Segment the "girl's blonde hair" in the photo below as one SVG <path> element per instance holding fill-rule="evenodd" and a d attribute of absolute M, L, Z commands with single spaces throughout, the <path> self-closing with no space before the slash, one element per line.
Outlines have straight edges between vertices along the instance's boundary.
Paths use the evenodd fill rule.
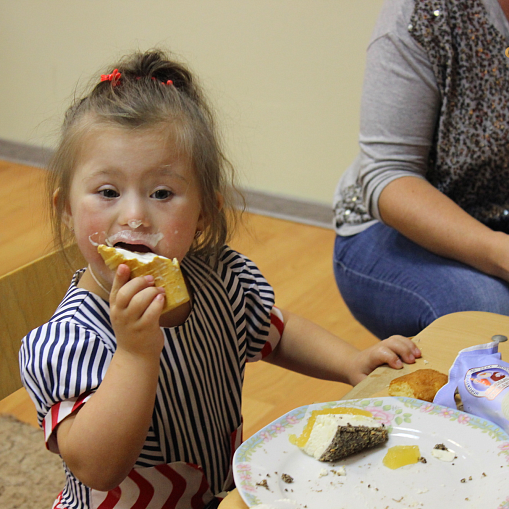
<path fill-rule="evenodd" d="M 173 130 L 182 149 L 190 156 L 200 188 L 202 199 L 202 211 L 208 224 L 202 236 L 193 243 L 189 252 L 205 258 L 215 258 L 223 245 L 228 242 L 234 230 L 238 217 L 238 205 L 245 203 L 235 186 L 233 167 L 224 155 L 211 109 L 191 72 L 182 64 L 172 60 L 162 50 L 153 50 L 145 53 L 138 52 L 126 57 L 108 70 L 111 75 L 103 75 L 93 87 L 89 94 L 75 102 L 66 112 L 59 145 L 49 165 L 48 193 L 52 204 L 54 194 L 58 189 L 58 198 L 50 213 L 56 242 L 62 248 L 73 241 L 72 232 L 63 224 L 63 213 L 69 201 L 70 189 L 84 135 L 92 129 L 105 126 L 119 127 L 127 129 L 144 129 Z M 218 198 L 222 195 L 222 207 Z"/>

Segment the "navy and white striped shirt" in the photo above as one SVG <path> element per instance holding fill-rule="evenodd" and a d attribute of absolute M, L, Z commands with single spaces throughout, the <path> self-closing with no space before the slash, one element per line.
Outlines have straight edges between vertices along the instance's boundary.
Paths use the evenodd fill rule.
<path fill-rule="evenodd" d="M 274 306 L 274 292 L 253 262 L 225 246 L 214 271 L 198 257 L 186 257 L 181 265 L 192 289 L 193 301 L 192 311 L 183 325 L 173 328 L 164 328 L 165 345 L 161 355 L 159 381 L 152 422 L 145 444 L 132 472 L 120 486 L 108 493 L 92 490 L 80 483 L 66 467 L 67 484 L 54 506 L 60 508 L 113 508 L 150 507 L 201 508 L 216 494 L 231 486 L 231 458 L 241 436 L 241 398 L 245 362 L 260 359 L 270 353 L 281 337 L 283 326 L 281 314 Z M 57 425 L 89 399 L 102 381 L 116 348 L 116 342 L 109 315 L 109 304 L 97 296 L 76 286 L 84 270 L 76 272 L 66 296 L 49 322 L 31 332 L 23 339 L 20 354 L 21 377 L 25 386 L 36 405 L 40 425 L 44 428 L 48 449 L 58 452 L 53 432 Z M 145 506 L 141 499 L 144 495 L 147 500 Z"/>

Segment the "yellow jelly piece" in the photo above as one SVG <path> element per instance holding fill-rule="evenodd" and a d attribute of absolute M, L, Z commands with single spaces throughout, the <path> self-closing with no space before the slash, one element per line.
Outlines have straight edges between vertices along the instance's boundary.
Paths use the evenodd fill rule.
<path fill-rule="evenodd" d="M 389 468 L 396 469 L 406 465 L 417 463 L 421 457 L 419 447 L 417 446 L 394 446 L 389 449 L 386 454 L 383 460 L 383 464 Z"/>
<path fill-rule="evenodd" d="M 315 410 L 311 412 L 311 415 L 302 433 L 298 438 L 294 433 L 289 436 L 289 442 L 302 448 L 306 445 L 318 415 L 337 414 L 364 415 L 362 416 L 373 417 L 372 413 L 368 411 L 354 408 L 338 407 L 334 408 L 330 408 L 319 410 Z"/>

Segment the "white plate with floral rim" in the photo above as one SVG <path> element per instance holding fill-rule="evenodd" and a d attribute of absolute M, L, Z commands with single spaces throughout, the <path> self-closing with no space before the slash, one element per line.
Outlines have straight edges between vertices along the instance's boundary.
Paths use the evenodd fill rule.
<path fill-rule="evenodd" d="M 261 503 L 310 509 L 405 509 L 410 508 L 451 509 L 455 508 L 509 509 L 509 436 L 497 425 L 479 417 L 435 404 L 409 398 L 379 398 L 330 402 L 300 407 L 277 419 L 244 442 L 235 453 L 233 464 L 236 486 L 249 508 Z M 389 428 L 389 441 L 383 446 L 370 449 L 335 463 L 322 463 L 307 455 L 289 441 L 290 434 L 300 435 L 312 410 L 334 407 L 358 408 L 368 411 Z M 388 448 L 397 445 L 418 445 L 421 455 L 426 461 L 391 470 L 382 463 Z M 431 451 L 438 444 L 443 444 L 455 453 L 456 458 L 449 463 L 433 457 Z M 294 481 L 289 483 L 282 479 L 289 475 Z M 280 505 L 283 499 L 288 503 Z"/>

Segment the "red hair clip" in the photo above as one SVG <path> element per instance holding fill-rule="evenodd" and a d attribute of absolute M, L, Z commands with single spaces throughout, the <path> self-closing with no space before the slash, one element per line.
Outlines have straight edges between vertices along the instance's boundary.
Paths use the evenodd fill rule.
<path fill-rule="evenodd" d="M 160 83 L 163 85 L 165 85 L 169 86 L 173 85 L 173 81 L 168 79 L 166 83 L 161 81 Z M 156 81 L 156 78 L 154 77 L 150 78 L 154 81 Z"/>
<path fill-rule="evenodd" d="M 111 81 L 113 85 L 117 85 L 116 84 L 119 80 L 121 76 L 121 73 L 117 70 L 119 69 L 115 69 L 111 74 L 103 75 L 101 75 L 101 82 L 106 81 Z"/>

